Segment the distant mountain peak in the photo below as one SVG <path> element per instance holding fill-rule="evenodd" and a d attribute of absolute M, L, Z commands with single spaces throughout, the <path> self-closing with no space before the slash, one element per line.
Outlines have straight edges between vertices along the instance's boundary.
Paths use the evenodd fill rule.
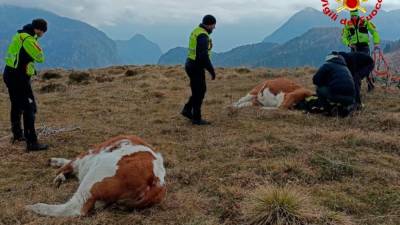
<path fill-rule="evenodd" d="M 143 39 L 148 40 L 147 37 L 146 37 L 142 34 L 136 34 L 133 36 L 132 37 L 130 40 L 137 39 Z"/>
<path fill-rule="evenodd" d="M 310 29 L 314 27 L 326 27 L 339 26 L 339 24 L 335 24 L 326 16 L 322 12 L 315 9 L 316 8 L 308 7 L 301 10 L 296 13 L 296 14 L 289 18 L 287 22 L 286 22 L 274 32 L 270 35 L 264 39 L 264 42 L 275 42 L 281 44 L 289 40 L 302 34 Z"/>
<path fill-rule="evenodd" d="M 129 41 L 127 42 L 136 41 L 149 41 L 149 39 L 145 36 L 143 34 L 137 33 L 138 34 L 134 34 L 131 38 L 127 39 L 116 40 L 114 41 L 120 42 L 124 42 Z"/>
<path fill-rule="evenodd" d="M 136 34 L 128 40 L 121 40 L 115 41 L 117 46 L 118 53 L 122 64 L 137 64 L 141 65 L 146 64 L 156 64 L 158 60 L 162 53 L 160 47 L 155 43 L 151 41 L 146 37 L 142 34 Z"/>

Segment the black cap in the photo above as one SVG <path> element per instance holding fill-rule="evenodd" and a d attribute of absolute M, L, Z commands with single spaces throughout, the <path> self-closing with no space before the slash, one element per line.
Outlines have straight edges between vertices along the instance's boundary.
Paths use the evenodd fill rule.
<path fill-rule="evenodd" d="M 207 15 L 203 17 L 203 19 L 202 24 L 207 25 L 212 25 L 216 24 L 216 18 L 214 16 L 210 15 Z"/>
<path fill-rule="evenodd" d="M 45 32 L 47 31 L 47 22 L 43 19 L 42 19 L 38 18 L 40 19 L 35 19 L 32 21 L 32 25 L 34 29 L 37 29 L 42 31 Z"/>

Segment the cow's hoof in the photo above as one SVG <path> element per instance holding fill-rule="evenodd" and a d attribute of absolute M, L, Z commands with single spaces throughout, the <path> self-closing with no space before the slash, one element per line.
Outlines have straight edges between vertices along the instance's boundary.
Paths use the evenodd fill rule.
<path fill-rule="evenodd" d="M 64 174 L 60 173 L 62 174 L 57 175 L 56 177 L 53 181 L 54 185 L 58 188 L 60 187 L 62 183 L 66 181 L 66 176 L 65 178 Z"/>
<path fill-rule="evenodd" d="M 58 159 L 56 158 L 50 158 L 48 161 L 48 166 L 54 167 L 58 168 L 56 167 L 60 167 L 60 164 Z"/>

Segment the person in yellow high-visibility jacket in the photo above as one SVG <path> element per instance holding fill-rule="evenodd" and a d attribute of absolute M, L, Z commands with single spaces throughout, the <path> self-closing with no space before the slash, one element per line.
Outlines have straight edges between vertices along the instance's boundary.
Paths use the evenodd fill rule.
<path fill-rule="evenodd" d="M 42 19 L 34 19 L 31 24 L 26 25 L 14 35 L 6 53 L 5 62 L 6 65 L 3 74 L 3 78 L 8 90 L 11 103 L 11 124 L 13 136 L 12 142 L 26 141 L 27 145 L 27 151 L 47 150 L 48 146 L 43 144 L 38 143 L 35 127 L 35 116 L 37 108 L 31 85 L 31 77 L 36 76 L 35 62 L 42 63 L 45 61 L 43 51 L 38 42 L 38 38 L 42 37 L 47 30 L 47 22 Z M 22 132 L 21 121 L 23 115 L 24 130 Z"/>
<path fill-rule="evenodd" d="M 369 55 L 371 54 L 370 47 L 370 37 L 369 32 L 372 36 L 375 49 L 379 49 L 380 41 L 380 36 L 375 25 L 372 22 L 362 18 L 360 18 L 358 10 L 350 11 L 351 19 L 350 23 L 346 24 L 344 28 L 343 27 L 342 40 L 343 44 L 351 48 L 351 52 L 361 52 Z M 368 91 L 373 91 L 374 87 L 373 79 L 370 74 L 367 78 L 368 87 Z"/>
<path fill-rule="evenodd" d="M 350 47 L 352 52 L 363 52 L 369 55 L 370 53 L 370 37 L 369 33 L 372 35 L 375 48 L 378 48 L 380 43 L 380 36 L 375 25 L 370 21 L 360 18 L 359 13 L 357 10 L 350 12 L 351 16 L 351 20 L 350 23 L 346 24 L 343 30 L 342 37 L 342 41 L 344 45 Z"/>
<path fill-rule="evenodd" d="M 190 36 L 189 45 L 188 56 L 185 67 L 186 72 L 189 77 L 192 94 L 181 113 L 184 116 L 190 119 L 194 125 L 207 125 L 211 123 L 202 119 L 201 110 L 202 104 L 206 91 L 205 69 L 210 73 L 213 80 L 215 79 L 216 75 L 211 60 L 212 47 L 213 47 L 210 35 L 215 28 L 216 20 L 214 16 L 210 15 L 206 15 L 200 25 L 194 29 Z"/>

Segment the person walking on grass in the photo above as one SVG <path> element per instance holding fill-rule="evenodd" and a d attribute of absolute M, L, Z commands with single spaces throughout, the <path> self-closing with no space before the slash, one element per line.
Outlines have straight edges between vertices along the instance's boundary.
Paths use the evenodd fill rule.
<path fill-rule="evenodd" d="M 191 120 L 193 125 L 208 125 L 211 123 L 202 119 L 201 109 L 206 90 L 206 86 L 205 69 L 210 73 L 212 80 L 215 80 L 216 76 L 214 68 L 211 61 L 211 56 L 213 44 L 210 35 L 216 27 L 216 18 L 211 15 L 206 15 L 199 26 L 194 29 L 190 36 L 188 55 L 185 67 L 186 72 L 190 80 L 190 85 L 192 94 L 188 101 L 185 105 L 181 113 L 185 117 Z"/>

